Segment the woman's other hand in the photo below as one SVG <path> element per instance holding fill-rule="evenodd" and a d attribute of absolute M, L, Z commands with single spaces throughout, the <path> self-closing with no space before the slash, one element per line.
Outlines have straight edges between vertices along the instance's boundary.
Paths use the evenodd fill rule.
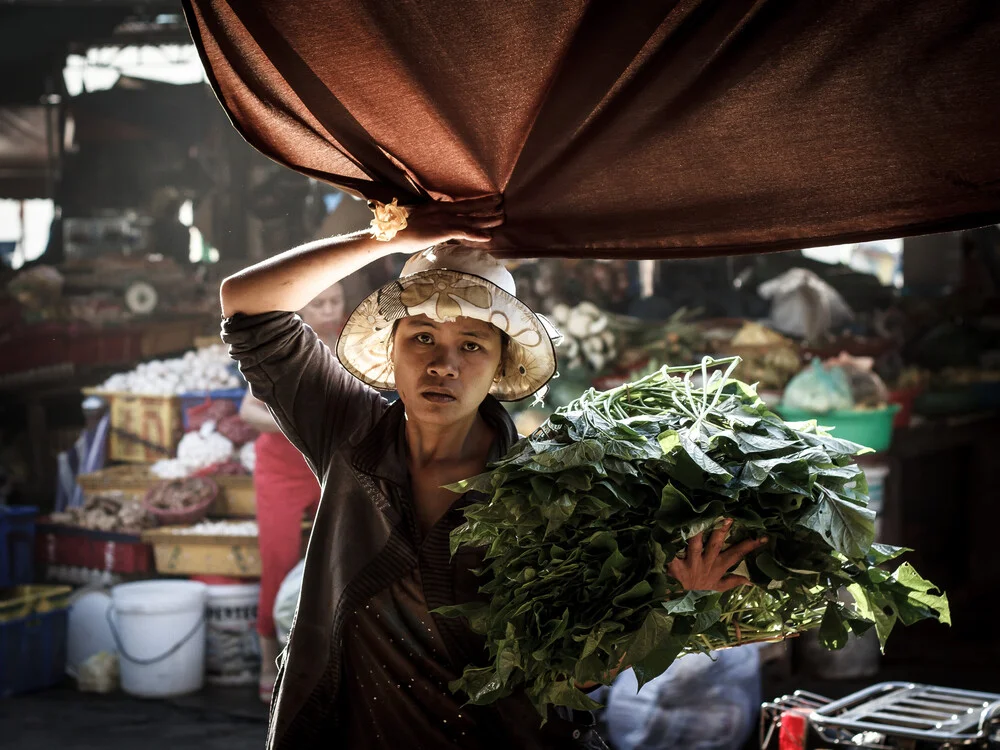
<path fill-rule="evenodd" d="M 712 531 L 706 544 L 701 533 L 693 537 L 689 541 L 686 558 L 677 557 L 667 566 L 667 572 L 677 580 L 685 590 L 714 591 L 726 591 L 741 585 L 748 585 L 752 582 L 744 576 L 731 574 L 730 571 L 748 554 L 759 548 L 767 542 L 767 537 L 746 540 L 723 551 L 728 534 L 732 524 L 732 519 L 725 519 L 721 527 Z"/>

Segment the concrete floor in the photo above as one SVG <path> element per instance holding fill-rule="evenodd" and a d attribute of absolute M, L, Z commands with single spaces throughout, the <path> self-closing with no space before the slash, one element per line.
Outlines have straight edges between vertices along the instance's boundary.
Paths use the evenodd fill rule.
<path fill-rule="evenodd" d="M 106 696 L 81 694 L 69 683 L 54 689 L 0 701 L 0 749 L 11 750 L 256 750 L 264 748 L 267 712 L 253 688 L 211 688 L 197 694 L 165 701 L 138 700 L 119 693 Z M 928 658 L 932 652 L 924 651 L 922 659 L 909 652 L 903 659 L 884 659 L 879 675 L 869 679 L 831 681 L 800 673 L 790 674 L 770 664 L 763 675 L 763 696 L 773 699 L 800 688 L 835 699 L 881 681 L 909 681 L 1000 693 L 1000 681 L 994 652 L 964 648 L 960 654 L 938 650 L 935 658 Z M 752 738 L 746 750 L 757 746 Z"/>
<path fill-rule="evenodd" d="M 167 701 L 139 700 L 120 693 L 105 696 L 80 693 L 71 684 L 47 691 L 15 697 L 0 702 L 0 747 L 7 750 L 249 750 L 265 747 L 267 708 L 257 700 L 255 688 L 208 689 L 201 693 Z"/>

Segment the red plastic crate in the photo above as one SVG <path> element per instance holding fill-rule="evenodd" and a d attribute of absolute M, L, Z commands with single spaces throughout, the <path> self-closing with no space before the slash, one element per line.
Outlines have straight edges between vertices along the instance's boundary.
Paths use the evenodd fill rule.
<path fill-rule="evenodd" d="M 152 546 L 142 542 L 138 535 L 96 531 L 49 523 L 42 521 L 36 527 L 35 558 L 40 564 L 80 567 L 92 570 L 121 574 L 150 573 L 154 571 Z"/>

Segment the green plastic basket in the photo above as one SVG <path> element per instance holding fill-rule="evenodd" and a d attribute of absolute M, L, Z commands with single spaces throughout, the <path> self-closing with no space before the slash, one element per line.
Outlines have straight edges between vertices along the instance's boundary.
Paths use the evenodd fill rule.
<path fill-rule="evenodd" d="M 820 414 L 779 405 L 776 411 L 785 420 L 791 422 L 801 422 L 815 419 L 821 426 L 831 428 L 831 434 L 838 438 L 854 442 L 878 452 L 886 451 L 891 444 L 894 417 L 902 408 L 897 403 L 875 410 L 863 410 L 837 411 Z"/>

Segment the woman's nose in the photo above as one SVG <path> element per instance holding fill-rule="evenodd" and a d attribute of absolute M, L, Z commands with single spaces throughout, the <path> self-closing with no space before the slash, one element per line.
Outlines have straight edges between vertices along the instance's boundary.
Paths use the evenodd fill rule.
<path fill-rule="evenodd" d="M 458 373 L 458 368 L 452 357 L 442 353 L 433 358 L 428 367 L 428 373 L 437 377 L 457 377 Z"/>

